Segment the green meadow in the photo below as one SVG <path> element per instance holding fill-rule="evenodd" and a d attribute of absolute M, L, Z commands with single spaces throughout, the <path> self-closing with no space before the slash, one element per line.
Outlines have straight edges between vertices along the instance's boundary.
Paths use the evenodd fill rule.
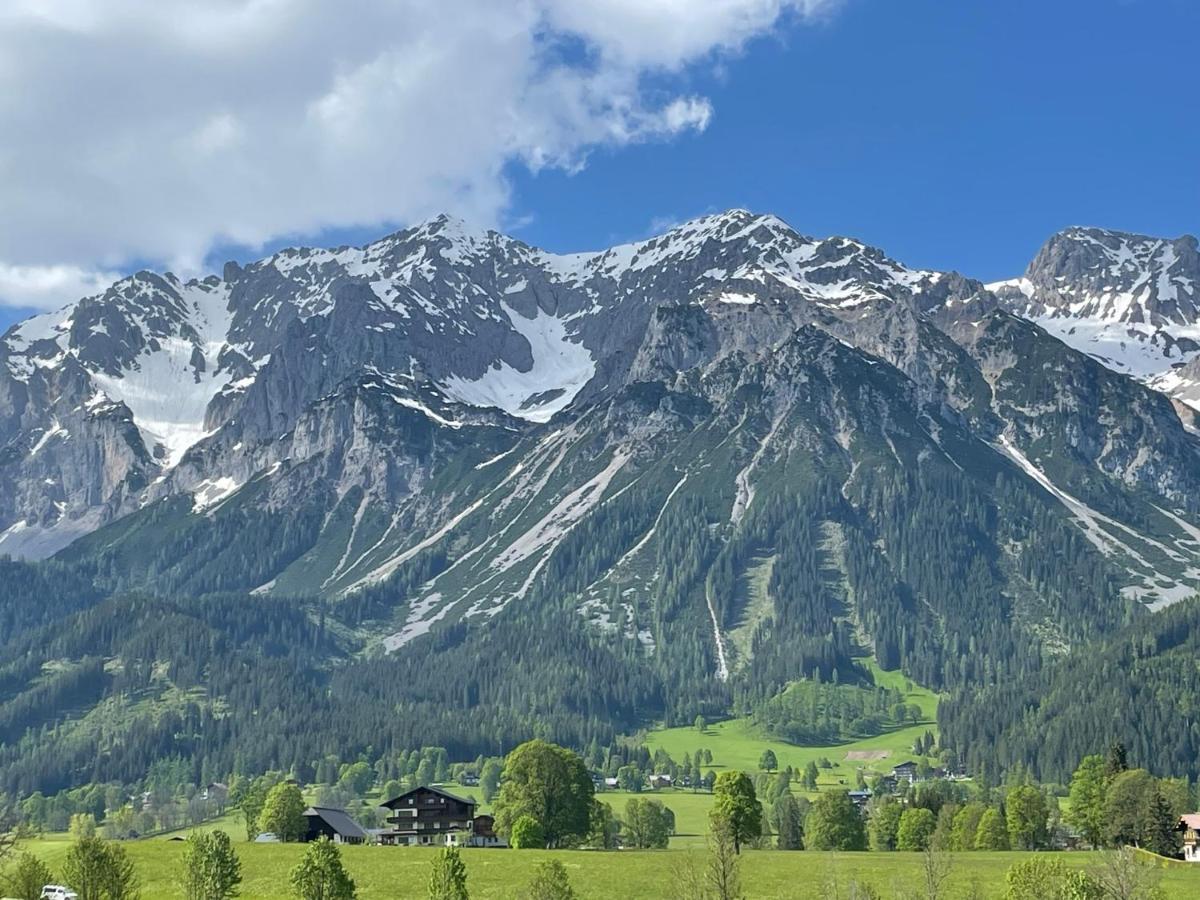
<path fill-rule="evenodd" d="M 471 897 L 480 900 L 520 900 L 537 862 L 550 857 L 564 862 L 581 900 L 658 900 L 681 897 L 678 888 L 682 868 L 703 865 L 703 850 L 627 851 L 527 851 L 464 849 Z M 913 853 L 851 853 L 837 854 L 747 850 L 741 857 L 742 884 L 747 900 L 782 898 L 801 900 L 847 895 L 852 881 L 873 886 L 884 898 L 907 896 L 921 887 L 923 857 Z M 344 847 L 343 860 L 363 900 L 417 900 L 426 896 L 428 874 L 434 851 L 428 848 Z M 273 900 L 289 896 L 288 873 L 304 852 L 304 845 L 236 844 L 243 868 L 242 897 L 246 900 Z M 1017 853 L 965 853 L 952 856 L 947 896 L 1003 897 L 1005 871 L 1015 862 L 1032 854 Z M 171 898 L 181 896 L 176 881 L 183 844 L 153 839 L 125 844 L 141 878 L 144 898 Z M 1181 864 L 1161 869 L 1166 898 L 1179 899 L 1200 896 L 1200 867 Z M 53 867 L 60 863 L 70 845 L 65 841 L 37 841 L 27 844 Z M 1085 868 L 1100 863 L 1100 854 L 1078 852 L 1055 854 L 1070 866 Z"/>

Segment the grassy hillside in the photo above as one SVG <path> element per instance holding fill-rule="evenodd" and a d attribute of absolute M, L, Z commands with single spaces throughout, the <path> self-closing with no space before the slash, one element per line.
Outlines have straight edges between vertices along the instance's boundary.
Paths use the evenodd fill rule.
<path fill-rule="evenodd" d="M 477 900 L 517 900 L 538 862 L 551 857 L 565 863 L 579 896 L 585 900 L 653 900 L 674 896 L 680 866 L 702 863 L 702 853 L 683 851 L 626 851 L 622 852 L 465 850 L 464 854 L 471 896 Z M 830 854 L 811 852 L 745 851 L 742 858 L 742 883 L 747 899 L 788 897 L 803 900 L 827 896 L 826 887 L 836 880 L 844 897 L 851 879 L 874 886 L 884 897 L 901 896 L 920 887 L 922 858 L 919 854 L 889 853 Z M 343 847 L 344 863 L 357 884 L 360 900 L 392 900 L 424 897 L 433 850 L 425 848 Z M 287 875 L 303 853 L 303 845 L 258 845 L 236 844 L 243 868 L 243 900 L 272 900 L 287 895 Z M 960 897 L 976 885 L 978 897 L 993 900 L 1002 898 L 1005 870 L 1028 853 L 970 853 L 954 857 L 948 895 Z M 152 840 L 126 844 L 142 880 L 143 897 L 178 897 L 176 881 L 182 843 Z M 1163 869 L 1163 885 L 1168 899 L 1195 897 L 1200 890 L 1200 867 L 1178 866 Z M 70 846 L 65 842 L 35 842 L 28 845 L 55 868 Z M 1082 868 L 1097 863 L 1096 853 L 1059 854 L 1066 864 Z"/>
<path fill-rule="evenodd" d="M 871 660 L 859 660 L 871 669 L 877 684 L 905 691 L 905 701 L 920 706 L 924 718 L 918 724 L 890 730 L 876 736 L 856 741 L 820 746 L 801 746 L 770 738 L 746 719 L 736 718 L 709 724 L 703 733 L 690 726 L 650 731 L 644 738 L 651 751 L 662 748 L 676 760 L 701 748 L 710 750 L 713 756 L 712 769 L 731 768 L 753 773 L 758 771 L 758 762 L 763 750 L 770 749 L 775 753 L 780 768 L 803 769 L 811 762 L 826 758 L 835 765 L 832 769 L 821 769 L 820 785 L 853 787 L 857 769 L 862 768 L 870 772 L 889 772 L 895 764 L 912 757 L 912 744 L 927 731 L 937 732 L 935 720 L 938 698 L 933 692 L 911 683 L 899 672 L 884 672 Z"/>

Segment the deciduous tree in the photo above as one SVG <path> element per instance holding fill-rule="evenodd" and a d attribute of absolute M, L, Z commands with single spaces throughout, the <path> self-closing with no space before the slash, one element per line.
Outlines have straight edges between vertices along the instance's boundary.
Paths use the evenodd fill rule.
<path fill-rule="evenodd" d="M 306 827 L 304 812 L 306 805 L 298 785 L 283 782 L 272 787 L 266 797 L 259 820 L 259 827 L 262 832 L 272 833 L 282 842 L 297 842 L 303 837 Z"/>
<path fill-rule="evenodd" d="M 714 785 L 714 802 L 710 815 L 710 821 L 719 821 L 724 824 L 734 844 L 734 853 L 739 853 L 743 844 L 759 836 L 762 830 L 762 805 L 757 799 L 753 783 L 745 773 L 728 771 L 718 776 Z"/>
<path fill-rule="evenodd" d="M 778 767 L 778 762 L 775 753 L 769 748 L 762 752 L 759 761 L 759 769 L 769 772 L 774 772 Z"/>
<path fill-rule="evenodd" d="M 1046 843 L 1048 813 L 1044 797 L 1038 789 L 1031 785 L 1021 785 L 1009 791 L 1005 801 L 1006 821 L 1010 844 L 1014 849 L 1031 850 L 1040 849 Z"/>
<path fill-rule="evenodd" d="M 432 863 L 429 886 L 429 900 L 469 900 L 466 866 L 457 847 L 445 847 L 438 851 Z"/>
<path fill-rule="evenodd" d="M 500 834 L 508 834 L 517 820 L 523 816 L 532 816 L 542 827 L 546 846 L 554 847 L 583 841 L 588 835 L 594 787 L 582 758 L 569 750 L 543 740 L 534 740 L 521 745 L 511 752 L 506 759 L 503 774 L 503 782 L 495 803 L 496 827 Z"/>
<path fill-rule="evenodd" d="M 339 848 L 327 838 L 323 837 L 308 844 L 300 863 L 291 871 L 290 878 L 295 896 L 301 900 L 354 900 L 356 893 L 355 883 L 344 869 Z"/>
<path fill-rule="evenodd" d="M 17 859 L 11 870 L 3 881 L 3 896 L 14 898 L 14 900 L 40 900 L 43 886 L 54 881 L 53 873 L 40 857 L 30 852 L 24 852 Z"/>
<path fill-rule="evenodd" d="M 929 809 L 917 807 L 904 810 L 899 821 L 896 840 L 896 849 L 903 851 L 922 851 L 928 848 L 936 825 L 936 820 L 933 814 Z"/>
<path fill-rule="evenodd" d="M 850 851 L 865 850 L 867 845 L 865 829 L 862 817 L 845 790 L 822 793 L 812 805 L 805 823 L 805 846 L 811 850 L 833 850 Z"/>
<path fill-rule="evenodd" d="M 1106 766 L 1104 758 L 1098 755 L 1091 755 L 1083 758 L 1071 779 L 1069 795 L 1070 803 L 1065 820 L 1078 830 L 1085 840 L 1094 847 L 1100 847 L 1105 829 L 1105 804 L 1107 787 Z"/>
<path fill-rule="evenodd" d="M 186 900 L 226 900 L 236 895 L 242 879 L 240 862 L 233 848 L 228 834 L 219 829 L 208 833 L 194 832 L 188 837 L 182 859 L 183 875 L 181 881 Z"/>
<path fill-rule="evenodd" d="M 994 808 L 989 808 L 981 815 L 975 838 L 975 849 L 983 851 L 1000 851 L 1009 849 L 1009 840 L 1005 820 L 998 810 Z"/>

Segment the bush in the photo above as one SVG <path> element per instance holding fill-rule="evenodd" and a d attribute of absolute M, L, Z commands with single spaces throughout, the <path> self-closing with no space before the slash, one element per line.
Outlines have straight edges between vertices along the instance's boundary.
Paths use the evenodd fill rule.
<path fill-rule="evenodd" d="M 541 824 L 533 817 L 529 815 L 523 815 L 514 822 L 509 837 L 510 846 L 515 849 L 545 849 L 545 837 Z"/>
<path fill-rule="evenodd" d="M 530 900 L 576 900 L 577 896 L 572 887 L 565 866 L 557 860 L 551 860 L 540 863 L 535 870 L 535 875 L 527 890 L 526 897 Z"/>

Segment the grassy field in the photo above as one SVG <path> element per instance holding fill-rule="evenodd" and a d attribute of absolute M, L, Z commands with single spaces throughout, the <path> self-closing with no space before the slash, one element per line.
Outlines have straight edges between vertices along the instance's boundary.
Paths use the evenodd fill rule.
<path fill-rule="evenodd" d="M 703 853 L 684 850 L 622 852 L 466 850 L 464 854 L 472 899 L 519 900 L 537 862 L 551 857 L 565 863 L 579 896 L 587 900 L 656 900 L 677 897 L 680 867 L 703 864 Z M 742 880 L 746 898 L 815 898 L 829 896 L 825 888 L 834 881 L 846 897 L 851 880 L 872 885 L 885 897 L 899 897 L 919 888 L 922 858 L 919 854 L 889 853 L 828 854 L 812 852 L 746 851 L 742 858 Z M 425 897 L 429 867 L 434 851 L 425 848 L 343 847 L 343 858 L 363 900 L 405 900 Z M 258 845 L 237 843 L 244 876 L 241 896 L 249 900 L 288 897 L 288 874 L 304 850 L 302 845 Z M 1001 898 L 1007 868 L 1026 853 L 972 853 L 953 856 L 948 895 L 961 896 L 975 886 L 980 898 Z M 182 844 L 163 840 L 148 840 L 125 844 L 139 871 L 145 898 L 179 897 L 176 879 Z M 1167 898 L 1185 898 L 1200 895 L 1200 868 L 1181 865 L 1161 870 Z M 39 841 L 27 845 L 55 867 L 66 853 L 66 841 Z M 1096 853 L 1057 854 L 1069 865 L 1084 868 L 1097 863 Z"/>
<path fill-rule="evenodd" d="M 747 719 L 731 719 L 710 724 L 702 733 L 690 726 L 653 730 L 643 735 L 646 744 L 652 751 L 661 747 L 677 761 L 701 748 L 711 751 L 713 758 L 711 768 L 718 770 L 730 768 L 753 773 L 758 771 L 758 763 L 763 750 L 770 748 L 775 754 L 781 769 L 790 765 L 799 770 L 823 758 L 833 763 L 833 767 L 820 772 L 819 785 L 853 788 L 859 768 L 868 773 L 888 773 L 897 763 L 914 758 L 911 747 L 927 731 L 937 732 L 935 720 L 938 697 L 933 692 L 907 682 L 901 673 L 880 670 L 873 660 L 862 660 L 872 671 L 878 684 L 904 691 L 906 702 L 918 705 L 922 711 L 922 719 L 918 724 L 894 729 L 867 739 L 824 746 L 799 746 L 773 739 L 762 733 Z"/>

